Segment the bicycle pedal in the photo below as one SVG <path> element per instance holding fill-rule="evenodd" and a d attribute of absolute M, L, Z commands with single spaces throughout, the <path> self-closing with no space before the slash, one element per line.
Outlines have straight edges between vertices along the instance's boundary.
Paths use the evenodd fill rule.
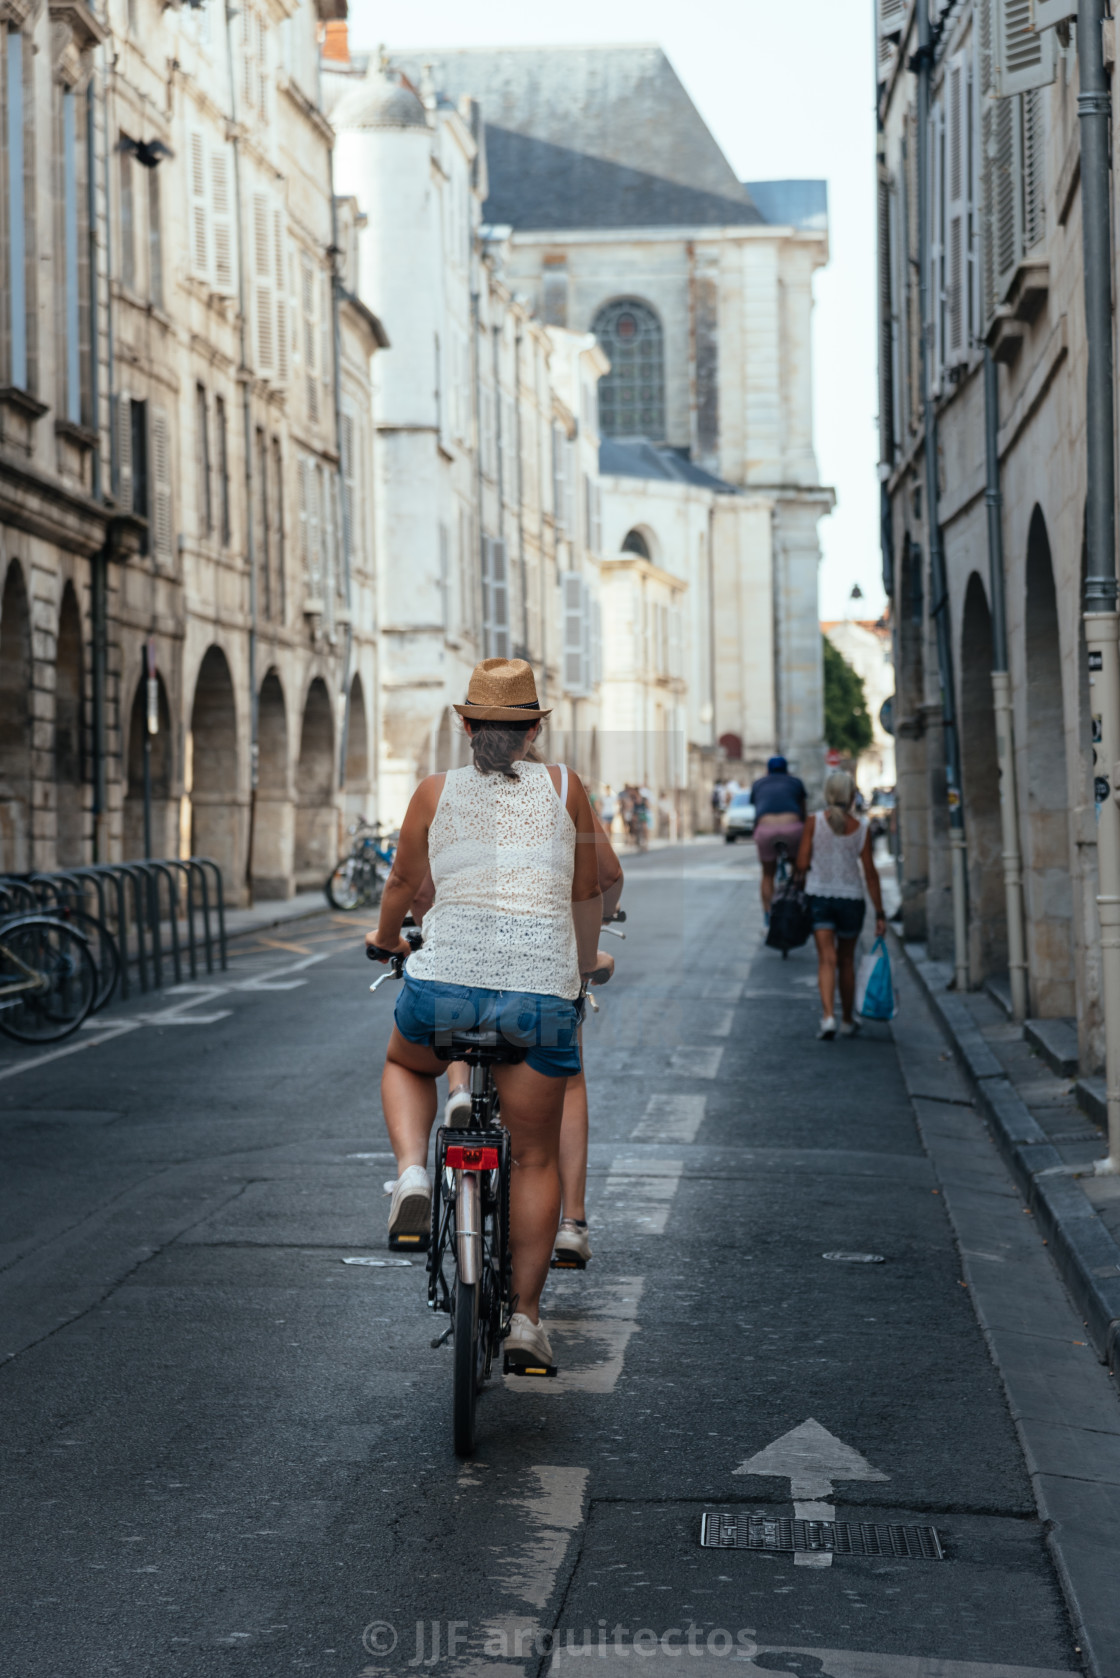
<path fill-rule="evenodd" d="M 550 1268 L 560 1270 L 575 1270 L 582 1271 L 587 1269 L 587 1261 L 577 1254 L 564 1250 L 558 1250 L 554 1254 L 550 1264 Z"/>
<path fill-rule="evenodd" d="M 558 1374 L 558 1367 L 541 1364 L 514 1362 L 511 1354 L 506 1353 L 503 1360 L 503 1374 L 532 1378 L 552 1378 Z"/>
<path fill-rule="evenodd" d="M 424 1252 L 428 1250 L 430 1241 L 430 1232 L 391 1234 L 388 1240 L 388 1246 L 390 1251 L 419 1251 Z"/>

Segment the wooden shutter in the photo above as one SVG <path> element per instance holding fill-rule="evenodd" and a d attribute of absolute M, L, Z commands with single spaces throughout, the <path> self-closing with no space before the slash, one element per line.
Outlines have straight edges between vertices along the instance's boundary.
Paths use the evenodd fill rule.
<path fill-rule="evenodd" d="M 1045 132 L 1043 96 L 1040 90 L 1036 89 L 1022 95 L 1023 250 L 1030 250 L 1045 234 Z"/>
<path fill-rule="evenodd" d="M 1017 101 L 1001 99 L 995 103 L 993 125 L 993 147 L 989 162 L 991 171 L 994 304 L 1002 299 L 1018 264 L 1022 243 L 1022 198 L 1020 189 L 1021 143 L 1020 109 Z"/>
<path fill-rule="evenodd" d="M 1054 81 L 1056 73 L 1056 46 L 1053 34 L 1035 29 L 1032 13 L 1032 0 L 993 0 L 994 93 L 997 98 L 1005 98 L 1044 86 Z"/>
<path fill-rule="evenodd" d="M 279 383 L 287 384 L 289 376 L 288 310 L 287 305 L 284 251 L 284 222 L 283 209 L 274 206 L 272 214 L 272 259 L 274 266 L 274 289 L 276 329 L 276 376 Z"/>
<path fill-rule="evenodd" d="M 259 372 L 267 376 L 274 374 L 276 363 L 276 340 L 273 233 L 269 200 L 265 192 L 255 192 L 253 203 L 254 293 L 257 334 L 257 367 Z"/>
<path fill-rule="evenodd" d="M 332 277 L 330 271 L 323 271 L 321 278 L 320 321 L 321 343 L 321 361 L 320 372 L 323 394 L 323 412 L 331 412 L 334 363 Z"/>
<path fill-rule="evenodd" d="M 968 251 L 969 203 L 967 71 L 964 56 L 959 53 L 950 60 L 946 76 L 945 113 L 945 364 L 954 367 L 966 356 L 968 347 Z"/>
<path fill-rule="evenodd" d="M 209 204 L 207 186 L 205 141 L 202 133 L 196 130 L 189 135 L 189 163 L 188 167 L 191 267 L 194 277 L 208 282 L 211 277 L 209 254 Z"/>
<path fill-rule="evenodd" d="M 563 664 L 565 689 L 574 694 L 584 693 L 586 684 L 585 651 L 584 587 L 583 578 L 577 572 L 567 572 L 562 575 L 564 616 Z"/>
<path fill-rule="evenodd" d="M 218 292 L 231 292 L 234 284 L 234 250 L 232 200 L 228 152 L 222 143 L 213 149 L 211 156 L 211 203 L 214 256 L 212 282 Z"/>
<path fill-rule="evenodd" d="M 114 458 L 117 504 L 124 510 L 133 511 L 133 489 L 131 400 L 127 393 L 122 393 L 114 398 Z"/>
<path fill-rule="evenodd" d="M 169 562 L 173 559 L 173 535 L 170 437 L 167 411 L 161 407 L 154 407 L 151 413 L 151 463 L 152 481 L 151 514 L 152 522 L 151 537 L 153 553 L 158 560 Z"/>
<path fill-rule="evenodd" d="M 590 686 L 597 687 L 601 684 L 603 676 L 602 663 L 602 615 L 600 602 L 593 598 L 590 602 L 590 670 L 589 674 Z"/>
<path fill-rule="evenodd" d="M 943 102 L 939 99 L 930 112 L 930 185 L 929 302 L 932 328 L 929 347 L 931 388 L 936 392 L 941 388 L 943 365 L 945 306 L 944 260 L 945 242 L 945 116 Z"/>
<path fill-rule="evenodd" d="M 878 0 L 878 55 L 879 81 L 885 81 L 889 75 L 897 51 L 898 41 L 905 26 L 908 0 Z"/>
<path fill-rule="evenodd" d="M 309 526 L 309 543 L 311 562 L 311 578 L 313 591 L 316 596 L 321 596 L 323 591 L 323 472 L 321 463 L 315 462 L 310 469 Z"/>
<path fill-rule="evenodd" d="M 483 653 L 484 657 L 493 656 L 492 569 L 493 540 L 484 534 L 481 539 L 480 552 L 480 570 L 482 618 Z"/>
<path fill-rule="evenodd" d="M 299 533 L 299 554 L 306 578 L 310 576 L 309 488 L 308 480 L 309 466 L 307 457 L 301 454 L 298 458 L 298 511 Z"/>
<path fill-rule="evenodd" d="M 505 658 L 510 656 L 509 600 L 507 557 L 506 543 L 501 540 L 494 540 L 492 547 L 491 593 L 493 628 L 493 648 L 491 656 Z"/>
<path fill-rule="evenodd" d="M 251 107 L 256 104 L 257 76 L 255 57 L 256 33 L 256 16 L 248 6 L 243 5 L 241 16 L 242 84 L 242 97 L 247 107 Z"/>
<path fill-rule="evenodd" d="M 1031 0 L 1032 26 L 1039 31 L 1048 29 L 1077 16 L 1078 9 L 1077 0 Z"/>

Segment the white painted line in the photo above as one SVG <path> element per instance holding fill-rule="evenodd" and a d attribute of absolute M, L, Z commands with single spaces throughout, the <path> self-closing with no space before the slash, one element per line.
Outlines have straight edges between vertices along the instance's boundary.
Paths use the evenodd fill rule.
<path fill-rule="evenodd" d="M 671 1059 L 669 1073 L 695 1078 L 714 1080 L 718 1075 L 724 1051 L 722 1047 L 701 1047 L 689 1046 L 676 1049 Z"/>
<path fill-rule="evenodd" d="M 733 1011 L 730 1007 L 725 1009 L 713 1011 L 706 1020 L 703 1029 L 707 1035 L 718 1037 L 730 1037 L 733 1019 Z"/>
<path fill-rule="evenodd" d="M 706 1095 L 659 1093 L 650 1098 L 645 1113 L 632 1134 L 632 1141 L 692 1144 L 705 1115 Z"/>
<path fill-rule="evenodd" d="M 521 1495 L 501 1499 L 488 1528 L 492 1540 L 504 1531 L 500 1512 L 505 1508 L 528 1520 L 530 1531 L 527 1540 L 519 1520 L 512 1524 L 519 1535 L 515 1543 L 489 1543 L 486 1561 L 487 1577 L 539 1615 L 550 1601 L 573 1534 L 582 1523 L 589 1471 L 586 1467 L 532 1466 L 527 1473 L 536 1483 Z M 487 1662 L 482 1670 L 495 1671 L 494 1658 L 504 1646 L 510 1657 L 517 1658 L 517 1636 L 521 1637 L 521 1657 L 532 1654 L 534 1635 L 540 1628 L 537 1621 L 531 1628 L 523 1618 L 509 1618 L 484 1622 Z"/>
<path fill-rule="evenodd" d="M 242 981 L 236 984 L 231 988 L 248 991 L 272 991 L 291 990 L 307 983 L 307 979 L 288 979 L 284 976 L 298 973 L 329 958 L 336 951 L 329 949 L 309 956 L 296 962 L 270 970 L 251 979 Z"/>
<path fill-rule="evenodd" d="M 100 1034 L 69 1043 L 64 1047 L 16 1064 L 0 1071 L 0 1081 L 17 1076 L 47 1064 L 113 1040 L 137 1028 L 139 1022 L 131 1019 L 107 1023 Z"/>
<path fill-rule="evenodd" d="M 683 1169 L 682 1160 L 648 1160 L 619 1158 L 613 1162 L 604 1187 L 601 1202 L 590 1219 L 593 1230 L 603 1222 L 610 1227 L 621 1227 L 638 1234 L 663 1234 Z"/>
<path fill-rule="evenodd" d="M 740 980 L 733 983 L 726 983 L 718 980 L 709 982 L 702 992 L 705 999 L 719 999 L 731 1005 L 737 1004 L 742 998 L 744 989 L 744 981 Z"/>
<path fill-rule="evenodd" d="M 814 1520 L 835 1520 L 835 1510 L 831 1503 L 820 1500 L 829 1498 L 835 1480 L 884 1482 L 889 1477 L 873 1467 L 857 1452 L 811 1418 L 744 1462 L 732 1472 L 737 1475 L 750 1474 L 789 1480 L 795 1518 Z M 795 1552 L 795 1565 L 820 1568 L 830 1567 L 833 1559 L 830 1552 Z"/>
<path fill-rule="evenodd" d="M 637 1314 L 645 1283 L 640 1277 L 622 1277 L 606 1288 L 596 1287 L 593 1306 L 579 1315 L 552 1315 L 546 1311 L 546 1326 L 560 1369 L 555 1379 L 537 1380 L 505 1375 L 504 1384 L 508 1391 L 547 1397 L 560 1396 L 574 1392 L 605 1395 L 614 1391 L 622 1372 L 625 1355 L 630 1339 L 638 1331 Z M 578 1296 L 575 1289 L 568 1288 L 562 1306 Z M 591 1342 L 591 1362 L 587 1361 L 587 1342 Z"/>

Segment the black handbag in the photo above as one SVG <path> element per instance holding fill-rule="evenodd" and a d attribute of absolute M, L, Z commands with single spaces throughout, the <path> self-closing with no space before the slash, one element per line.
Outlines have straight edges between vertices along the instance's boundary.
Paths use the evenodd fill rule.
<path fill-rule="evenodd" d="M 812 915 L 807 895 L 792 875 L 772 901 L 766 945 L 786 953 L 807 944 L 812 933 Z"/>

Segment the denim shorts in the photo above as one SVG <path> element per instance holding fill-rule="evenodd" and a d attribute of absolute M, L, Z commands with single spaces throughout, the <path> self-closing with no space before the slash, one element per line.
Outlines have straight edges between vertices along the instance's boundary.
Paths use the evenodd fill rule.
<path fill-rule="evenodd" d="M 438 981 L 412 979 L 406 972 L 395 1010 L 395 1024 L 409 1042 L 428 1044 L 448 1039 L 453 1031 L 496 1028 L 513 1047 L 527 1049 L 526 1062 L 533 1070 L 550 1077 L 569 1077 L 581 1071 L 578 1004 L 555 996 L 469 987 Z"/>
<path fill-rule="evenodd" d="M 814 930 L 833 930 L 839 939 L 845 940 L 858 938 L 862 930 L 865 914 L 865 903 L 863 899 L 844 898 L 813 895 L 808 898 Z"/>

